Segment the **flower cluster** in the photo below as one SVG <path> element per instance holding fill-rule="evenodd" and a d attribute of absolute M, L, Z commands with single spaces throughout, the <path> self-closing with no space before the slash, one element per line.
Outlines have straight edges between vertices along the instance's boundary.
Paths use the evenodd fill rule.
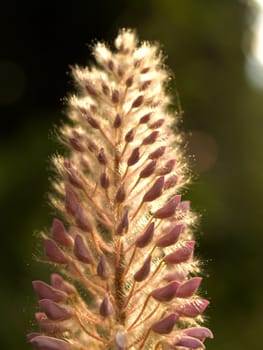
<path fill-rule="evenodd" d="M 74 67 L 73 73 L 79 92 L 68 99 L 68 114 L 70 121 L 61 131 L 61 139 L 68 151 L 66 157 L 54 156 L 54 163 L 58 175 L 51 200 L 58 213 L 52 224 L 50 232 L 43 233 L 45 255 L 48 262 L 57 266 L 60 274 L 52 274 L 50 284 L 37 280 L 32 283 L 38 297 L 40 310 L 35 316 L 41 332 L 28 334 L 29 341 L 37 350 L 85 350 L 114 349 L 119 350 L 204 349 L 204 339 L 214 337 L 209 329 L 201 326 L 202 314 L 209 302 L 197 294 L 202 278 L 195 276 L 199 271 L 198 262 L 194 257 L 195 242 L 192 237 L 192 228 L 196 218 L 190 210 L 190 203 L 181 199 L 180 191 L 188 180 L 186 168 L 180 145 L 180 136 L 174 131 L 180 115 L 169 112 L 170 99 L 165 88 L 170 77 L 163 64 L 163 59 L 158 46 L 145 42 L 138 44 L 136 34 L 131 30 L 121 30 L 115 41 L 115 51 L 110 50 L 104 43 L 96 43 L 93 52 L 97 63 L 90 68 Z"/>

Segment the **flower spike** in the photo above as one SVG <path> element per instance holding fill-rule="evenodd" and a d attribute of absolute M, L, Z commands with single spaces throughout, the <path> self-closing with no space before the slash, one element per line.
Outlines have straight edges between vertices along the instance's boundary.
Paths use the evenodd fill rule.
<path fill-rule="evenodd" d="M 57 178 L 52 196 L 57 214 L 51 225 L 51 229 L 43 233 L 45 259 L 60 271 L 51 275 L 51 284 L 36 280 L 33 284 L 41 311 L 34 315 L 40 331 L 28 334 L 28 340 L 36 350 L 126 350 L 205 349 L 204 340 L 213 337 L 212 332 L 201 325 L 202 314 L 210 303 L 197 294 L 202 278 L 195 276 L 200 266 L 194 255 L 195 242 L 192 230 L 195 218 L 190 209 L 190 202 L 181 198 L 181 190 L 188 181 L 185 160 L 180 143 L 181 136 L 177 128 L 179 113 L 171 114 L 171 99 L 165 88 L 170 77 L 163 63 L 163 57 L 158 45 L 138 41 L 136 33 L 129 29 L 122 29 L 115 40 L 115 49 L 111 49 L 103 43 L 96 43 L 93 49 L 96 65 L 89 67 L 74 67 L 72 72 L 79 93 L 68 98 L 68 116 L 71 122 L 60 129 L 61 140 L 67 149 L 65 157 L 54 157 Z"/>

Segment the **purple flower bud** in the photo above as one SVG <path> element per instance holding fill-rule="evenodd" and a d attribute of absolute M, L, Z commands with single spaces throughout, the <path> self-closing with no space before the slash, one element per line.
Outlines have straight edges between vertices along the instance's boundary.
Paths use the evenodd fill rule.
<path fill-rule="evenodd" d="M 118 128 L 121 126 L 121 118 L 119 114 L 117 114 L 113 123 L 113 127 L 117 129 Z"/>
<path fill-rule="evenodd" d="M 134 275 L 134 280 L 138 282 L 141 282 L 147 278 L 150 272 L 151 262 L 151 256 L 149 256 L 145 261 L 142 266 Z"/>
<path fill-rule="evenodd" d="M 98 147 L 93 141 L 89 140 L 88 140 L 87 144 L 88 148 L 89 151 L 93 153 L 96 152 L 98 152 Z"/>
<path fill-rule="evenodd" d="M 180 286 L 177 291 L 176 296 L 182 298 L 187 298 L 193 296 L 199 287 L 201 283 L 202 279 L 201 277 L 194 277 L 192 278 L 180 285 Z"/>
<path fill-rule="evenodd" d="M 47 336 L 40 335 L 35 337 L 30 340 L 31 344 L 38 350 L 71 350 L 73 349 L 71 345 L 67 342 L 63 340 Z"/>
<path fill-rule="evenodd" d="M 139 147 L 136 147 L 132 152 L 127 162 L 128 166 L 131 166 L 137 163 L 139 159 L 140 156 Z"/>
<path fill-rule="evenodd" d="M 152 114 L 152 112 L 150 112 L 146 114 L 140 118 L 140 124 L 144 124 L 148 122 L 149 121 Z"/>
<path fill-rule="evenodd" d="M 162 176 L 158 178 L 152 186 L 145 194 L 142 201 L 145 202 L 150 202 L 156 199 L 161 196 L 164 183 L 164 177 Z"/>
<path fill-rule="evenodd" d="M 210 338 L 213 339 L 213 334 L 210 329 L 209 329 L 205 327 L 193 327 L 186 329 L 182 332 L 185 334 L 191 337 L 196 338 L 201 340 L 206 338 Z"/>
<path fill-rule="evenodd" d="M 66 231 L 64 226 L 62 222 L 58 219 L 55 218 L 53 221 L 51 229 L 51 233 L 55 241 L 62 245 L 66 246 L 67 247 L 71 247 L 73 244 L 73 242 L 71 238 Z"/>
<path fill-rule="evenodd" d="M 110 183 L 109 177 L 108 176 L 105 171 L 103 172 L 102 173 L 100 177 L 100 181 L 101 185 L 104 189 L 107 189 L 109 187 Z"/>
<path fill-rule="evenodd" d="M 154 323 L 151 328 L 155 333 L 160 334 L 168 334 L 172 331 L 175 324 L 179 316 L 177 313 L 172 313 L 162 319 Z"/>
<path fill-rule="evenodd" d="M 147 164 L 145 168 L 141 171 L 139 177 L 142 178 L 146 178 L 150 176 L 154 173 L 155 169 L 157 163 L 156 160 L 153 160 Z"/>
<path fill-rule="evenodd" d="M 188 348 L 192 350 L 193 349 L 204 349 L 205 347 L 203 343 L 198 339 L 191 337 L 186 336 L 182 336 L 173 343 L 173 345 L 180 347 L 183 347 Z"/>
<path fill-rule="evenodd" d="M 104 317 L 109 317 L 112 313 L 113 312 L 111 303 L 110 302 L 108 297 L 106 295 L 105 297 L 102 301 L 100 305 L 99 311 L 101 316 Z"/>
<path fill-rule="evenodd" d="M 157 240 L 156 245 L 158 247 L 166 247 L 172 245 L 176 243 L 182 231 L 184 230 L 185 226 L 184 224 L 179 224 L 175 226 L 169 231 L 169 232 Z"/>
<path fill-rule="evenodd" d="M 26 335 L 28 341 L 30 341 L 34 338 L 41 335 L 41 333 L 33 332 L 28 334 L 27 333 L 27 337 Z"/>
<path fill-rule="evenodd" d="M 151 80 L 146 80 L 148 81 L 145 81 L 141 84 L 140 89 L 140 91 L 144 91 L 145 90 L 149 87 L 152 82 Z"/>
<path fill-rule="evenodd" d="M 88 218 L 85 210 L 82 206 L 78 204 L 76 210 L 76 222 L 79 228 L 84 231 L 87 232 L 92 232 L 92 227 Z"/>
<path fill-rule="evenodd" d="M 170 173 L 173 169 L 175 165 L 176 161 L 175 159 L 170 159 L 172 160 L 168 160 L 165 164 L 165 165 L 161 167 L 161 168 L 157 170 L 157 174 L 160 175 L 166 175 Z"/>
<path fill-rule="evenodd" d="M 68 297 L 66 293 L 57 289 L 56 289 L 41 281 L 37 281 L 39 280 L 32 282 L 33 287 L 39 299 L 50 299 L 56 302 L 58 302 L 65 301 L 67 298 Z"/>
<path fill-rule="evenodd" d="M 106 259 L 104 255 L 102 255 L 99 260 L 97 267 L 97 274 L 102 280 L 106 280 L 110 277 L 110 273 L 108 265 Z"/>
<path fill-rule="evenodd" d="M 68 213 L 75 216 L 77 208 L 78 204 L 78 200 L 76 195 L 72 188 L 67 184 L 65 186 L 66 193 L 65 194 L 65 207 Z"/>
<path fill-rule="evenodd" d="M 174 281 L 170 283 L 163 287 L 153 290 L 150 295 L 155 299 L 160 302 L 167 302 L 172 300 L 175 297 L 179 284 L 180 286 L 179 282 Z"/>
<path fill-rule="evenodd" d="M 126 350 L 126 337 L 124 333 L 119 331 L 118 331 L 115 336 L 114 338 L 115 348 L 117 350 Z"/>
<path fill-rule="evenodd" d="M 190 259 L 193 253 L 194 248 L 195 244 L 195 241 L 187 241 L 180 247 L 173 252 L 167 255 L 164 260 L 168 264 L 178 264 L 184 262 L 185 262 Z"/>
<path fill-rule="evenodd" d="M 159 147 L 155 150 L 156 151 L 151 152 L 148 158 L 151 159 L 157 159 L 161 157 L 164 153 L 166 148 L 165 146 L 161 146 Z"/>
<path fill-rule="evenodd" d="M 125 82 L 125 83 L 128 88 L 132 86 L 133 82 L 133 76 L 129 76 L 131 77 L 128 77 L 126 81 Z"/>
<path fill-rule="evenodd" d="M 151 67 L 146 67 L 142 69 L 140 73 L 143 74 L 145 74 L 149 72 L 150 68 Z"/>
<path fill-rule="evenodd" d="M 170 176 L 165 182 L 164 186 L 164 190 L 166 190 L 174 187 L 174 185 L 175 187 L 178 181 L 178 176 L 174 174 Z"/>
<path fill-rule="evenodd" d="M 135 243 L 136 247 L 143 248 L 149 244 L 152 240 L 154 232 L 154 227 L 155 223 L 153 221 L 144 232 L 143 234 L 136 239 Z"/>
<path fill-rule="evenodd" d="M 97 129 L 101 128 L 100 127 L 99 123 L 92 117 L 93 116 L 88 115 L 87 114 L 86 119 L 92 128 Z"/>
<path fill-rule="evenodd" d="M 114 90 L 112 94 L 112 101 L 115 105 L 116 104 L 119 102 L 119 91 L 118 90 Z"/>
<path fill-rule="evenodd" d="M 127 232 L 128 231 L 129 223 L 128 214 L 128 210 L 126 209 L 123 214 L 119 223 L 117 227 L 116 234 L 118 235 L 122 235 L 122 234 Z"/>
<path fill-rule="evenodd" d="M 59 304 L 58 304 L 51 300 L 47 299 L 43 299 L 39 301 L 39 304 L 42 310 L 46 313 L 47 317 L 51 320 L 58 321 L 67 320 L 73 317 L 73 312 L 68 308 Z"/>
<path fill-rule="evenodd" d="M 163 124 L 165 120 L 164 119 L 160 119 L 156 121 L 151 124 L 150 124 L 149 128 L 151 129 L 155 129 L 160 128 Z"/>
<path fill-rule="evenodd" d="M 64 253 L 57 245 L 53 240 L 47 239 L 44 242 L 44 247 L 46 256 L 53 262 L 55 263 L 62 264 L 66 264 L 69 262 L 68 258 Z"/>
<path fill-rule="evenodd" d="M 86 82 L 85 87 L 85 88 L 89 95 L 93 97 L 97 97 L 97 95 L 98 95 L 96 90 L 95 89 L 90 83 Z"/>
<path fill-rule="evenodd" d="M 107 160 L 105 155 L 104 148 L 101 148 L 97 156 L 97 158 L 100 164 L 105 165 L 107 164 Z"/>
<path fill-rule="evenodd" d="M 105 96 L 109 96 L 110 90 L 108 86 L 104 83 L 102 83 L 102 90 Z"/>
<path fill-rule="evenodd" d="M 70 295 L 75 293 L 76 292 L 75 287 L 68 282 L 63 279 L 60 275 L 54 273 L 54 274 L 51 275 L 51 283 L 54 288 L 55 286 L 55 288 L 65 292 L 66 294 Z"/>
<path fill-rule="evenodd" d="M 82 189 L 83 187 L 83 182 L 80 175 L 72 166 L 71 162 L 67 159 L 64 161 L 64 165 L 67 172 L 68 179 L 71 185 L 72 185 L 75 187 Z"/>
<path fill-rule="evenodd" d="M 67 331 L 67 329 L 66 325 L 61 322 L 53 321 L 48 319 L 45 313 L 41 313 L 39 312 L 35 314 L 35 316 L 36 320 L 41 331 L 46 333 L 54 335 L 63 333 L 63 332 Z"/>
<path fill-rule="evenodd" d="M 70 144 L 73 148 L 75 150 L 79 152 L 84 152 L 85 150 L 85 148 L 80 140 L 75 137 L 70 137 L 69 140 Z"/>
<path fill-rule="evenodd" d="M 134 129 L 130 129 L 132 130 L 129 130 L 125 136 L 125 141 L 128 143 L 132 142 L 134 138 Z"/>
<path fill-rule="evenodd" d="M 187 317 L 191 317 L 193 318 L 198 316 L 203 313 L 209 304 L 209 301 L 205 299 L 194 299 L 192 300 L 187 301 L 184 303 L 180 303 L 177 308 L 177 312 L 181 315 Z"/>
<path fill-rule="evenodd" d="M 77 235 L 75 239 L 74 252 L 74 253 L 78 260 L 84 263 L 89 264 L 93 264 L 93 260 L 87 246 L 86 245 L 82 236 L 78 235 Z"/>
<path fill-rule="evenodd" d="M 118 203 L 122 203 L 125 199 L 126 195 L 124 185 L 122 184 L 120 188 L 118 190 L 116 196 L 116 200 Z"/>
<path fill-rule="evenodd" d="M 138 96 L 133 102 L 131 108 L 136 108 L 140 107 L 143 103 L 144 99 L 144 96 L 142 95 Z"/>
<path fill-rule="evenodd" d="M 159 131 L 153 131 L 152 133 L 147 136 L 147 137 L 143 139 L 142 144 L 143 145 L 149 145 L 154 143 L 159 135 Z"/>
<path fill-rule="evenodd" d="M 162 219 L 170 217 L 174 215 L 176 207 L 177 207 L 180 202 L 181 198 L 181 195 L 176 195 L 171 199 L 161 208 L 154 213 L 154 217 L 160 219 Z"/>

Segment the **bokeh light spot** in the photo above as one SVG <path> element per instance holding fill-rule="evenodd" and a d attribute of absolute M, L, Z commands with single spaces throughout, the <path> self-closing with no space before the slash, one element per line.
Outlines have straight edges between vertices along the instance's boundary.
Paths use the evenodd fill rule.
<path fill-rule="evenodd" d="M 26 86 L 26 77 L 24 72 L 22 68 L 17 64 L 13 62 L 5 60 L 0 60 L 0 82 L 1 80 L 0 89 L 0 104 L 10 104 L 14 103 L 24 94 Z"/>
<path fill-rule="evenodd" d="M 203 131 L 197 130 L 193 130 L 186 135 L 187 147 L 187 153 L 192 156 L 193 156 L 195 160 L 193 166 L 198 173 L 209 171 L 213 167 L 216 162 L 218 154 L 218 145 L 214 137 L 207 133 Z"/>

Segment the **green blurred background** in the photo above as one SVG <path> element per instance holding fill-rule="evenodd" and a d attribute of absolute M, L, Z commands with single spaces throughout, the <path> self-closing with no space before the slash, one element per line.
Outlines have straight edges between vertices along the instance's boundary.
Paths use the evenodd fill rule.
<path fill-rule="evenodd" d="M 246 64 L 252 38 L 251 24 L 255 13 L 247 1 L 227 0 L 151 0 L 41 1 L 17 1 L 6 3 L 1 9 L 0 102 L 1 115 L 0 134 L 0 188 L 1 206 L 0 217 L 1 237 L 0 260 L 1 277 L 0 298 L 0 326 L 1 350 L 31 349 L 25 340 L 25 333 L 33 330 L 33 312 L 36 308 L 36 301 L 31 285 L 31 279 L 47 278 L 49 270 L 35 259 L 42 246 L 34 231 L 50 226 L 52 213 L 47 203 L 49 158 L 58 147 L 50 136 L 54 126 L 64 119 L 62 98 L 74 89 L 68 74 L 70 64 L 78 63 L 83 65 L 90 61 L 90 44 L 95 39 L 113 40 L 119 27 L 136 27 L 141 38 L 160 42 L 167 56 L 167 63 L 175 73 L 176 83 L 184 113 L 183 129 L 186 134 L 188 154 L 196 153 L 196 158 L 190 157 L 194 172 L 193 184 L 186 195 L 192 199 L 192 205 L 202 216 L 198 237 L 198 254 L 204 258 L 205 279 L 203 287 L 212 303 L 207 313 L 209 324 L 215 335 L 215 340 L 207 343 L 207 348 L 215 350 L 262 350 L 261 334 L 263 327 L 263 280 L 262 276 L 263 208 L 263 92 L 252 83 L 246 73 Z M 176 90 L 174 82 L 170 90 Z"/>

